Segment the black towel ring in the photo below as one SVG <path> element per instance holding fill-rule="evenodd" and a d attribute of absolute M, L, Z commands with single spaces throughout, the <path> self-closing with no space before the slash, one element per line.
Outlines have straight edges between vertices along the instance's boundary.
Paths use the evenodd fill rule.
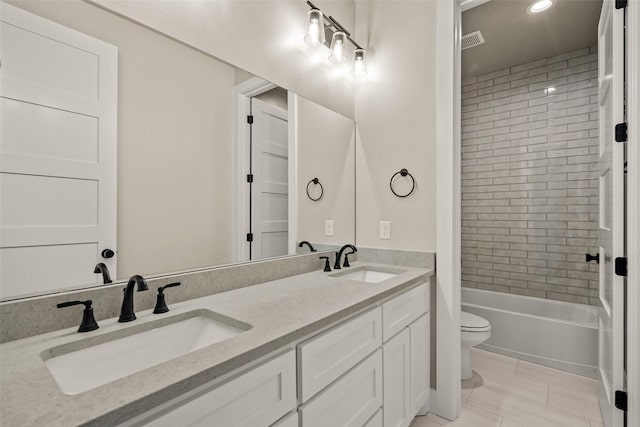
<path fill-rule="evenodd" d="M 413 176 L 409 173 L 407 169 L 404 168 L 392 175 L 392 176 L 390 180 L 390 188 L 393 194 L 398 197 L 402 198 L 407 197 L 412 194 L 415 188 L 415 180 Z M 412 184 L 411 190 L 406 194 L 402 195 L 395 192 L 393 185 L 393 181 L 394 179 L 398 174 L 402 176 L 402 177 L 406 177 L 407 175 L 411 178 Z"/>
<path fill-rule="evenodd" d="M 323 187 L 318 178 L 313 178 L 313 179 L 309 181 L 306 187 L 306 193 L 310 200 L 315 201 L 316 201 L 320 200 L 323 196 L 324 191 Z M 310 194 L 309 189 L 309 187 L 312 183 L 320 186 L 320 194 L 317 198 L 313 198 Z"/>

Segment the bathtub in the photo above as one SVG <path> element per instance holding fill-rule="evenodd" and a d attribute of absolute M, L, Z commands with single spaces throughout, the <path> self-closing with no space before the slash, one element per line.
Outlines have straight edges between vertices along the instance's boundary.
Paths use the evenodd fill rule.
<path fill-rule="evenodd" d="M 598 353 L 598 323 L 597 308 L 591 306 L 475 289 L 462 288 L 462 310 L 484 317 L 491 323 L 491 337 L 477 347 L 490 351 L 569 372 L 597 379 Z"/>

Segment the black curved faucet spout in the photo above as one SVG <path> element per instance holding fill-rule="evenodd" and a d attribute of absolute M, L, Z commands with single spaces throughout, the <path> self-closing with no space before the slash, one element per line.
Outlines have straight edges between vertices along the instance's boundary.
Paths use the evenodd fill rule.
<path fill-rule="evenodd" d="M 108 268 L 104 263 L 99 263 L 95 266 L 94 273 L 97 274 L 102 274 L 104 284 L 112 283 L 112 282 Z"/>
<path fill-rule="evenodd" d="M 353 245 L 351 244 L 347 244 L 343 246 L 342 246 L 338 252 L 336 252 L 336 257 L 334 267 L 334 269 L 341 269 L 340 260 L 344 251 L 347 249 L 351 249 L 351 253 L 357 252 L 357 248 Z M 350 265 L 346 262 L 345 267 L 347 267 Z M 346 254 L 345 257 L 346 259 Z"/>
<path fill-rule="evenodd" d="M 305 244 L 310 250 L 310 252 L 316 252 L 317 250 L 312 246 L 310 242 L 306 241 L 301 241 L 298 246 L 298 247 L 302 248 Z"/>
<path fill-rule="evenodd" d="M 133 296 L 133 290 L 134 286 L 137 286 L 137 292 L 149 290 L 145 280 L 141 275 L 135 275 L 130 278 L 124 291 L 124 297 L 121 310 L 120 316 L 118 322 L 127 322 L 135 320 L 136 318 L 134 311 Z"/>

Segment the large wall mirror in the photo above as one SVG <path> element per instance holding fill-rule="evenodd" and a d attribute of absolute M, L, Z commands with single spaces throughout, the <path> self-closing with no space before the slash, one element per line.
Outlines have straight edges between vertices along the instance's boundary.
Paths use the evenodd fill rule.
<path fill-rule="evenodd" d="M 2 22 L 2 120 L 1 171 L 0 297 L 2 301 L 103 284 L 103 275 L 94 273 L 96 263 L 106 263 L 115 282 L 137 274 L 152 276 L 308 252 L 308 247 L 297 246 L 304 239 L 321 250 L 355 241 L 355 122 L 312 101 L 263 80 L 226 62 L 81 0 L 64 1 L 8 1 L 14 6 L 117 47 L 117 158 L 113 162 L 117 208 L 105 206 L 114 213 L 115 236 L 109 245 L 94 241 L 78 243 L 63 230 L 108 220 L 96 204 L 102 186 L 90 178 L 72 179 L 44 165 L 39 173 L 31 164 L 23 171 L 16 165 L 31 161 L 41 165 L 48 158 L 60 164 L 96 157 L 102 147 L 88 148 L 72 130 L 75 122 L 86 121 L 89 133 L 97 132 L 83 115 L 54 106 L 20 99 L 6 88 L 27 75 L 21 65 L 11 61 L 47 61 L 55 66 L 38 67 L 42 76 L 59 71 L 66 53 L 57 50 L 62 44 L 30 32 L 26 41 L 20 39 L 20 26 Z M 57 129 L 53 134 L 34 121 L 38 118 Z M 247 115 L 253 116 L 253 124 L 249 125 Z M 80 79 L 68 78 L 74 85 Z M 62 236 L 58 242 L 49 236 Z"/>

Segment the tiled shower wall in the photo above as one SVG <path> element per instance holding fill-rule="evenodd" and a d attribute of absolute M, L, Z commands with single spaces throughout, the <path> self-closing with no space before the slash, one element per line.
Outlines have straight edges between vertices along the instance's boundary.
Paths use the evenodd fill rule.
<path fill-rule="evenodd" d="M 587 48 L 482 75 L 463 79 L 462 88 L 462 286 L 588 304 L 598 305 L 598 280 L 597 265 L 585 263 L 585 253 L 597 254 L 598 202 L 598 139 L 597 52 L 595 47 Z"/>

